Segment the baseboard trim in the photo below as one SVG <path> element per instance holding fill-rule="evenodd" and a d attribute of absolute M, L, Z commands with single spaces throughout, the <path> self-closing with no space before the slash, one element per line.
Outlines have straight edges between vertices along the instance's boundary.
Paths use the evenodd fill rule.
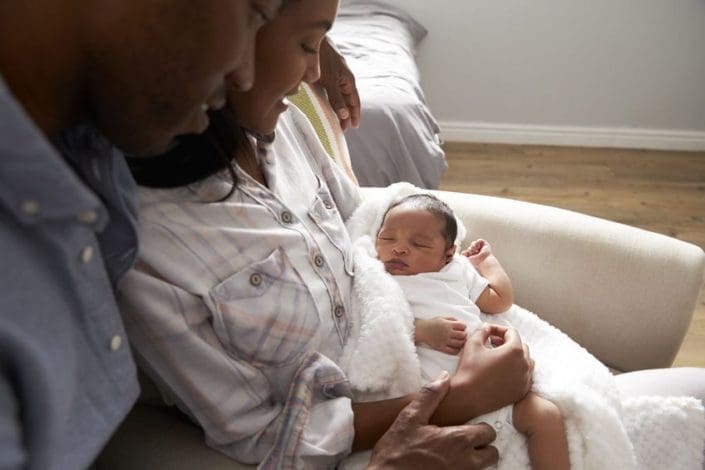
<path fill-rule="evenodd" d="M 554 126 L 539 126 L 453 121 L 440 121 L 441 135 L 445 141 L 515 144 L 522 145 L 546 145 L 592 147 L 695 151 L 705 151 L 705 132 L 660 129 L 612 128 Z"/>

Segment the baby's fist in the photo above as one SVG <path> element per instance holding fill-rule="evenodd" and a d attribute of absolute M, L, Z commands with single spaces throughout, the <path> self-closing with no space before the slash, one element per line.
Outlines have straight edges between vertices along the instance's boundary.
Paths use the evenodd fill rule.
<path fill-rule="evenodd" d="M 491 246 L 486 240 L 482 239 L 478 239 L 473 241 L 467 249 L 462 252 L 462 255 L 466 256 L 471 262 L 475 266 L 476 266 L 483 261 L 492 254 Z"/>

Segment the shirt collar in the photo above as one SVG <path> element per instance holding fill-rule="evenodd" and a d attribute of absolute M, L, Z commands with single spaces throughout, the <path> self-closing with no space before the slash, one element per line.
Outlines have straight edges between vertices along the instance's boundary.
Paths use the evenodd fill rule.
<path fill-rule="evenodd" d="M 46 220 L 80 216 L 91 211 L 98 211 L 101 206 L 100 199 L 86 185 L 72 168 L 69 163 L 50 142 L 27 114 L 22 106 L 14 97 L 0 75 L 0 203 L 23 224 L 31 224 Z"/>

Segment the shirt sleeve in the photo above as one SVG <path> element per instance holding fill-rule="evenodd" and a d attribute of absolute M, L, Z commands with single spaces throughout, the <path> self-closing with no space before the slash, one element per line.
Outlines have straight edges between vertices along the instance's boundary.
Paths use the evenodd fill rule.
<path fill-rule="evenodd" d="M 478 299 L 485 289 L 489 286 L 489 282 L 475 269 L 469 261 L 464 263 L 466 274 L 467 286 L 469 293 L 469 297 L 472 302 L 476 303 Z"/>
<path fill-rule="evenodd" d="M 229 353 L 220 342 L 212 325 L 210 309 L 201 298 L 160 278 L 151 268 L 141 264 L 127 274 L 120 287 L 120 304 L 127 331 L 139 362 L 168 400 L 172 401 L 204 429 L 207 444 L 244 463 L 259 463 L 265 460 L 279 465 L 312 459 L 332 464 L 349 453 L 352 445 L 352 410 L 348 391 L 341 385 L 344 381 L 340 369 L 325 357 L 313 353 L 317 360 L 306 359 L 293 374 L 294 379 L 288 389 L 280 390 L 263 371 Z"/>

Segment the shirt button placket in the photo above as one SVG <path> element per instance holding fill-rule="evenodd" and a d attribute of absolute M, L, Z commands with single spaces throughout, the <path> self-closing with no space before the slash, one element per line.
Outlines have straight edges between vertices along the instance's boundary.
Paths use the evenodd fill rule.
<path fill-rule="evenodd" d="M 256 287 L 260 286 L 262 282 L 262 278 L 261 274 L 257 273 L 253 273 L 250 277 L 249 280 L 250 284 L 254 287 Z"/>
<path fill-rule="evenodd" d="M 21 209 L 26 215 L 31 216 L 35 216 L 39 214 L 40 210 L 40 206 L 38 202 L 34 200 L 26 200 L 21 203 Z"/>
<path fill-rule="evenodd" d="M 110 344 L 110 348 L 113 352 L 117 352 L 120 348 L 122 344 L 122 337 L 119 335 L 114 335 L 111 339 Z"/>
<path fill-rule="evenodd" d="M 89 245 L 89 246 L 84 247 L 81 253 L 80 257 L 83 264 L 87 264 L 92 260 L 94 253 L 93 247 Z"/>
<path fill-rule="evenodd" d="M 95 211 L 91 210 L 87 210 L 78 214 L 77 218 L 79 222 L 87 224 L 91 224 L 95 223 L 98 217 L 97 213 Z"/>

